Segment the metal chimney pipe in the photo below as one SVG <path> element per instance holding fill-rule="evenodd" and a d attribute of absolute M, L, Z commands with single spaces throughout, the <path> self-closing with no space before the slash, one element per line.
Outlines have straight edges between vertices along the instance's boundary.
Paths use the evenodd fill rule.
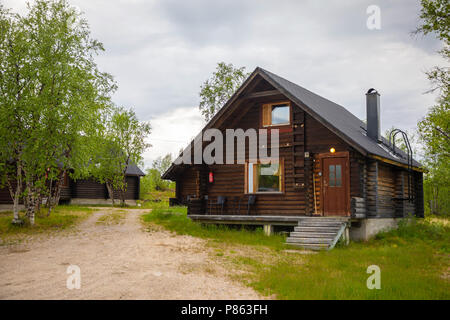
<path fill-rule="evenodd" d="M 370 88 L 366 94 L 366 103 L 367 125 L 367 136 L 376 141 L 381 143 L 381 137 L 380 114 L 380 96 L 376 89 Z"/>

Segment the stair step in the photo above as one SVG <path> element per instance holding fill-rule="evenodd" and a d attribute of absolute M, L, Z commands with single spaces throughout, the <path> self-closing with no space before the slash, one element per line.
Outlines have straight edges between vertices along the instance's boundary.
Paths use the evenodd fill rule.
<path fill-rule="evenodd" d="M 339 223 L 331 222 L 300 222 L 298 226 L 307 227 L 341 227 L 342 223 L 338 222 Z"/>
<path fill-rule="evenodd" d="M 329 223 L 340 224 L 345 222 L 347 221 L 335 220 L 323 220 L 315 219 L 317 220 L 312 219 L 308 220 L 304 220 L 300 219 L 299 222 L 300 223 Z"/>
<path fill-rule="evenodd" d="M 324 250 L 328 249 L 329 245 L 323 244 L 303 244 L 293 243 L 289 243 L 290 246 L 293 246 L 309 250 L 313 250 L 317 251 Z"/>
<path fill-rule="evenodd" d="M 336 220 L 332 220 L 310 219 L 301 219 L 300 218 L 299 223 L 329 223 L 340 224 L 345 222 L 346 221 Z"/>
<path fill-rule="evenodd" d="M 334 242 L 342 228 L 348 221 L 347 217 L 303 217 L 298 221 L 298 226 L 294 227 L 294 230 L 286 240 L 287 244 L 306 249 L 313 250 L 320 250 L 329 249 Z"/>
<path fill-rule="evenodd" d="M 329 244 L 331 243 L 333 239 L 331 238 L 308 238 L 292 237 L 288 237 L 286 240 L 286 242 L 291 243 L 298 243 L 317 244 Z"/>
<path fill-rule="evenodd" d="M 294 227 L 294 231 L 297 232 L 334 232 L 336 233 L 339 229 L 339 227 L 306 227 L 300 226 L 298 227 Z"/>
<path fill-rule="evenodd" d="M 338 218 L 328 217 L 316 217 L 312 216 L 314 217 L 303 217 L 299 218 L 299 221 L 332 221 L 345 222 L 349 220 L 347 217 Z"/>
<path fill-rule="evenodd" d="M 336 236 L 336 232 L 297 232 L 295 231 L 290 233 L 290 237 L 300 237 L 309 238 L 307 237 L 316 238 L 333 238 Z"/>

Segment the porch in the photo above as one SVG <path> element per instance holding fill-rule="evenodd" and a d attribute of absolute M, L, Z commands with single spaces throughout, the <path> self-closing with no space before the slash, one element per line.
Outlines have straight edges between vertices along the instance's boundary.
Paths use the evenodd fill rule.
<path fill-rule="evenodd" d="M 302 212 L 295 214 L 285 214 L 276 208 L 272 208 L 268 214 L 267 210 L 261 211 L 256 207 L 258 201 L 256 196 L 249 195 L 242 197 L 232 197 L 229 199 L 223 196 L 216 197 L 215 200 L 206 198 L 200 199 L 196 197 L 190 197 L 182 202 L 175 198 L 170 198 L 170 205 L 186 205 L 188 216 L 197 221 L 206 221 L 205 223 L 251 224 L 262 225 L 272 221 L 274 225 L 281 225 L 290 226 L 295 225 L 301 219 L 307 217 L 321 218 L 324 219 L 328 218 L 345 220 L 352 219 L 363 219 L 367 217 L 366 213 L 365 202 L 364 198 L 352 197 L 350 204 L 350 212 L 343 215 L 315 213 L 316 212 L 308 210 L 304 213 Z"/>

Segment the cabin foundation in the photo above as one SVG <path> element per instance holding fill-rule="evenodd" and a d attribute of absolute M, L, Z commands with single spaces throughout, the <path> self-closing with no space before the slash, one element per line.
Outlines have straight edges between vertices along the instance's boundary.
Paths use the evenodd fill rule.
<path fill-rule="evenodd" d="M 394 229 L 398 227 L 398 222 L 405 218 L 376 218 L 370 219 L 360 219 L 356 221 L 351 221 L 351 227 L 349 231 L 349 235 L 351 240 L 356 241 L 365 241 L 369 240 L 374 237 L 378 233 L 384 231 L 388 231 Z"/>

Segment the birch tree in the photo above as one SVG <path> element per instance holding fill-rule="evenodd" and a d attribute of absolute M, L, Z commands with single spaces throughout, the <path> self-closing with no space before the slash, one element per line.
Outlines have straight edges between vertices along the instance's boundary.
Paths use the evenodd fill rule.
<path fill-rule="evenodd" d="M 0 86 L 0 105 L 6 116 L 1 123 L 2 140 L 6 141 L 8 151 L 2 154 L 2 163 L 7 160 L 12 161 L 17 168 L 16 181 L 20 172 L 26 189 L 21 193 L 21 184 L 17 184 L 15 193 L 23 196 L 30 222 L 34 224 L 34 216 L 42 197 L 46 197 L 49 210 L 58 203 L 62 178 L 71 168 L 77 173 L 79 168 L 86 165 L 89 157 L 84 144 L 88 135 L 94 130 L 102 112 L 110 103 L 110 94 L 116 87 L 111 75 L 99 71 L 93 57 L 104 50 L 101 43 L 90 37 L 90 31 L 86 20 L 64 0 L 38 0 L 28 6 L 28 12 L 25 16 L 13 15 L 2 9 L 2 25 L 6 31 L 2 33 L 1 61 L 3 70 Z M 9 174 L 8 169 L 3 176 Z"/>
<path fill-rule="evenodd" d="M 421 0 L 420 24 L 415 32 L 425 35 L 431 34 L 441 41 L 442 49 L 438 52 L 444 59 L 444 65 L 436 66 L 426 73 L 427 76 L 431 83 L 432 87 L 429 91 L 438 93 L 438 97 L 435 105 L 430 108 L 424 118 L 419 121 L 418 126 L 419 137 L 424 146 L 424 161 L 426 166 L 429 171 L 425 177 L 424 184 L 425 200 L 430 209 L 431 213 L 438 214 L 448 214 L 450 211 L 450 178 L 450 160 L 450 69 L 449 65 L 450 61 L 450 6 L 447 0 Z"/>
<path fill-rule="evenodd" d="M 145 141 L 151 131 L 151 127 L 149 123 L 143 122 L 139 122 L 135 113 L 133 110 L 127 110 L 123 108 L 116 108 L 112 115 L 111 120 L 108 126 L 108 137 L 113 141 L 115 146 L 120 150 L 120 153 L 115 155 L 111 160 L 118 169 L 117 174 L 121 181 L 117 190 L 119 193 L 122 207 L 125 205 L 126 186 L 126 172 L 130 164 L 140 164 L 142 160 L 142 155 L 145 150 L 151 146 L 150 144 Z"/>
<path fill-rule="evenodd" d="M 248 75 L 245 71 L 245 67 L 235 68 L 232 63 L 228 64 L 221 62 L 217 64 L 216 70 L 209 79 L 206 80 L 201 86 L 199 95 L 201 100 L 199 106 L 199 108 L 206 121 L 209 121 L 224 105 L 241 85 Z"/>
<path fill-rule="evenodd" d="M 27 134 L 25 125 L 26 115 L 24 111 L 26 105 L 32 94 L 33 88 L 33 71 L 30 67 L 29 63 L 30 49 L 27 43 L 27 36 L 20 22 L 18 17 L 5 8 L 0 4 L 0 115 L 0 170 L 1 176 L 0 185 L 8 187 L 13 203 L 13 223 L 20 223 L 19 214 L 19 202 L 23 197 L 23 166 L 22 155 Z"/>

